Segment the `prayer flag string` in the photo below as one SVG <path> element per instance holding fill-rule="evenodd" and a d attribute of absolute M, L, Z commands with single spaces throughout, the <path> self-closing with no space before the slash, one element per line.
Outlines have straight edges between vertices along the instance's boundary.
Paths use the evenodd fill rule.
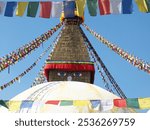
<path fill-rule="evenodd" d="M 139 58 L 132 55 L 122 49 L 116 45 L 114 45 L 114 44 L 110 42 L 99 34 L 94 31 L 91 29 L 90 28 L 90 27 L 83 23 L 82 25 L 84 26 L 87 31 L 88 31 L 100 41 L 104 44 L 109 48 L 119 55 L 120 56 L 131 64 L 135 67 L 136 67 L 141 70 L 143 70 L 143 71 L 148 73 L 149 75 L 150 73 L 150 63 L 146 62 L 143 61 L 145 60 L 139 59 Z"/>
<path fill-rule="evenodd" d="M 34 40 L 27 44 L 26 44 L 15 51 L 12 52 L 0 58 L 0 72 L 6 69 L 7 68 L 11 65 L 15 64 L 21 60 L 28 55 L 32 53 L 30 52 L 34 52 L 33 51 L 41 46 L 43 42 L 47 41 L 53 34 L 54 33 L 64 24 L 62 23 L 60 23 L 53 28 L 47 32 L 43 34 Z"/>
<path fill-rule="evenodd" d="M 62 108 L 70 106 L 79 107 L 84 107 L 86 106 L 91 107 L 91 108 L 94 112 L 94 110 L 98 111 L 96 112 L 109 111 L 115 108 L 121 108 L 126 109 L 124 108 L 131 109 L 140 109 L 138 110 L 146 109 L 150 109 L 150 98 L 148 97 L 146 98 L 136 98 L 118 99 L 120 98 L 112 99 L 104 99 L 86 100 L 48 100 L 42 101 L 28 100 L 24 100 L 18 101 L 20 100 L 13 100 L 7 101 L 9 100 L 0 100 L 0 106 L 2 106 L 9 110 L 7 111 L 14 112 L 18 112 L 22 109 L 27 109 L 25 108 L 31 109 L 35 107 L 35 104 L 37 107 L 37 105 L 42 103 L 44 107 L 48 106 L 50 105 L 54 107 L 54 106 L 58 106 L 61 108 L 62 106 Z"/>
<path fill-rule="evenodd" d="M 52 46 L 51 44 L 39 57 L 32 65 L 23 72 L 18 76 L 13 79 L 9 82 L 1 86 L 0 87 L 0 91 L 15 83 L 17 81 L 28 73 L 33 69 L 42 58 L 50 49 Z"/>
<path fill-rule="evenodd" d="M 44 68 L 47 62 L 47 60 L 50 60 L 52 56 L 52 54 L 56 45 L 58 40 L 61 36 L 62 32 L 63 29 L 62 29 L 52 44 L 52 49 L 48 57 L 48 58 L 40 70 L 40 73 L 39 71 L 38 75 L 33 82 L 31 86 L 32 87 L 42 83 L 47 82 L 47 80 L 44 74 Z"/>

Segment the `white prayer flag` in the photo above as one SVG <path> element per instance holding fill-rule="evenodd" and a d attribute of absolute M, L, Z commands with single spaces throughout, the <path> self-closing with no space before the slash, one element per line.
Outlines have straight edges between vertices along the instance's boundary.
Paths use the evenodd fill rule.
<path fill-rule="evenodd" d="M 108 111 L 114 108 L 112 107 L 114 106 L 113 103 L 113 99 L 109 99 L 107 100 L 101 100 L 100 107 L 100 111 L 105 112 L 103 111 Z"/>
<path fill-rule="evenodd" d="M 2 14 L 5 6 L 5 2 L 1 2 L 0 0 L 0 14 Z"/>
<path fill-rule="evenodd" d="M 52 12 L 51 13 L 52 17 L 59 18 L 61 16 L 62 10 L 62 2 L 52 2 Z"/>
<path fill-rule="evenodd" d="M 110 0 L 110 4 L 111 14 L 121 14 L 122 12 L 122 0 Z"/>

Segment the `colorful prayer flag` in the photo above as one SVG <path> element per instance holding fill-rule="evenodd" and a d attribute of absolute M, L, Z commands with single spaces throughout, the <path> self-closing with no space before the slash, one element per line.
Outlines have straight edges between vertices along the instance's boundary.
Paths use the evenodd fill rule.
<path fill-rule="evenodd" d="M 4 107 L 8 108 L 8 107 L 5 102 L 6 101 L 0 100 L 0 105 Z"/>
<path fill-rule="evenodd" d="M 38 10 L 39 2 L 29 2 L 27 12 L 27 16 L 30 17 L 35 17 L 37 13 Z"/>
<path fill-rule="evenodd" d="M 28 4 L 28 2 L 18 2 L 18 4 L 16 12 L 16 16 L 23 16 L 25 11 Z"/>
<path fill-rule="evenodd" d="M 133 11 L 133 5 L 132 0 L 122 0 L 122 13 L 125 14 L 131 14 Z"/>
<path fill-rule="evenodd" d="M 5 12 L 4 16 L 12 17 L 16 7 L 17 7 L 17 2 L 7 2 L 5 10 Z"/>
<path fill-rule="evenodd" d="M 98 6 L 97 0 L 87 0 L 87 5 L 89 13 L 91 16 L 96 16 L 97 14 L 97 4 Z"/>
<path fill-rule="evenodd" d="M 100 100 L 90 100 L 92 107 L 93 108 L 95 108 L 101 103 Z"/>
<path fill-rule="evenodd" d="M 56 100 L 50 100 L 45 103 L 46 104 L 58 105 L 60 101 Z"/>
<path fill-rule="evenodd" d="M 22 103 L 20 107 L 21 108 L 31 108 L 33 104 L 33 101 L 25 100 L 26 101 L 22 101 Z"/>
<path fill-rule="evenodd" d="M 61 16 L 62 10 L 62 2 L 52 2 L 52 14 L 51 12 L 52 17 L 56 17 L 57 18 Z"/>
<path fill-rule="evenodd" d="M 69 100 L 62 100 L 60 104 L 60 106 L 69 106 L 73 105 L 73 101 Z"/>
<path fill-rule="evenodd" d="M 101 15 L 105 15 L 110 14 L 110 1 L 108 0 L 98 0 L 99 7 L 100 13 Z"/>
<path fill-rule="evenodd" d="M 137 108 L 135 109 L 139 108 L 138 98 L 132 98 L 134 99 L 130 98 L 132 99 L 129 98 L 127 100 L 126 98 L 127 107 L 130 108 Z"/>
<path fill-rule="evenodd" d="M 78 16 L 83 17 L 84 16 L 84 12 L 86 1 L 87 0 L 76 0 L 75 3 L 76 1 L 77 14 Z"/>
<path fill-rule="evenodd" d="M 9 109 L 9 111 L 14 112 L 16 112 L 20 110 L 20 106 L 22 102 L 20 101 L 10 101 L 6 103 L 8 105 Z"/>
<path fill-rule="evenodd" d="M 90 102 L 86 100 L 74 100 L 73 102 L 73 106 L 89 106 Z"/>
<path fill-rule="evenodd" d="M 125 99 L 114 99 L 114 106 L 118 107 L 122 107 L 122 108 L 127 106 L 126 101 Z"/>
<path fill-rule="evenodd" d="M 52 2 L 48 1 L 50 2 L 40 2 L 40 17 L 45 18 L 50 18 L 52 5 Z"/>
<path fill-rule="evenodd" d="M 122 13 L 122 0 L 110 0 L 110 6 L 111 14 L 118 14 Z"/>
<path fill-rule="evenodd" d="M 75 1 L 63 1 L 64 15 L 65 18 L 74 17 L 75 15 Z"/>
<path fill-rule="evenodd" d="M 150 98 L 139 98 L 138 100 L 140 109 L 150 109 Z"/>
<path fill-rule="evenodd" d="M 148 10 L 147 5 L 145 0 L 135 0 L 136 4 L 137 4 L 138 8 L 141 12 L 148 12 Z"/>
<path fill-rule="evenodd" d="M 0 14 L 2 14 L 5 6 L 5 2 L 0 1 Z"/>
<path fill-rule="evenodd" d="M 148 12 L 150 12 L 150 0 L 145 0 L 147 5 Z"/>
<path fill-rule="evenodd" d="M 112 109 L 113 109 L 114 104 L 113 106 L 113 100 L 109 99 L 107 100 L 101 100 L 100 103 L 100 111 L 108 111 Z"/>

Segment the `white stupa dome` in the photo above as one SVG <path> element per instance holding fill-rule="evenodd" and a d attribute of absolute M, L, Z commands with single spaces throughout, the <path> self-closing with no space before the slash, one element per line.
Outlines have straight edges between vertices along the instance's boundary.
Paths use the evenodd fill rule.
<path fill-rule="evenodd" d="M 56 113 L 65 112 L 69 113 L 70 112 L 93 112 L 89 107 L 89 106 L 80 107 L 74 106 L 64 106 L 48 104 L 49 105 L 44 104 L 49 100 L 90 100 L 113 99 L 111 100 L 118 98 L 120 98 L 119 97 L 97 86 L 92 84 L 80 82 L 70 81 L 60 81 L 56 82 L 51 82 L 45 83 L 32 87 L 16 96 L 9 101 L 33 100 L 34 102 L 31 108 L 20 108 L 20 110 L 16 112 L 23 112 L 27 113 L 27 112 L 31 113 L 44 112 L 52 112 Z M 116 108 L 113 110 L 108 112 L 130 112 L 126 109 L 121 109 Z"/>

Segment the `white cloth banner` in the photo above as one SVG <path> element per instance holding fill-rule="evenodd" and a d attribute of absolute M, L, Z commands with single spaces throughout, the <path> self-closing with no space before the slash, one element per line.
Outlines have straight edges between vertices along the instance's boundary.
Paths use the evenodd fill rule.
<path fill-rule="evenodd" d="M 111 14 L 118 14 L 122 13 L 122 0 L 110 0 L 110 1 Z"/>
<path fill-rule="evenodd" d="M 113 99 L 109 99 L 111 100 L 101 100 L 100 103 L 101 101 L 100 106 L 100 111 L 105 112 L 103 111 L 108 111 L 112 109 L 113 109 L 114 104 L 113 103 Z"/>
<path fill-rule="evenodd" d="M 59 18 L 61 16 L 62 10 L 62 2 L 52 2 L 52 12 L 51 13 L 52 17 Z"/>
<path fill-rule="evenodd" d="M 3 12 L 4 6 L 5 6 L 5 2 L 1 2 L 0 0 L 0 14 L 4 13 Z"/>

